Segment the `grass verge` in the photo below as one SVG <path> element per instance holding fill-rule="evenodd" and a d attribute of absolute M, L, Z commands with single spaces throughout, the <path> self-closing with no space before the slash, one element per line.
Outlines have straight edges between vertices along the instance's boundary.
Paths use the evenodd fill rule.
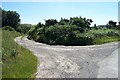
<path fill-rule="evenodd" d="M 94 40 L 94 44 L 98 45 L 111 42 L 116 42 L 120 41 L 120 37 L 114 36 L 108 37 L 110 36 L 105 36 L 107 37 L 98 38 Z"/>
<path fill-rule="evenodd" d="M 38 64 L 36 56 L 33 55 L 32 52 L 31 52 L 25 48 L 17 44 L 14 40 L 14 38 L 21 35 L 21 34 L 18 33 L 14 31 L 9 31 L 3 30 L 2 33 L 2 60 L 3 58 L 2 67 L 2 75 L 3 79 L 6 78 L 34 78 L 35 76 L 34 74 L 37 70 L 37 64 Z M 12 51 L 15 50 L 16 50 L 17 54 L 18 52 L 17 56 L 13 57 L 15 56 L 12 56 Z"/>

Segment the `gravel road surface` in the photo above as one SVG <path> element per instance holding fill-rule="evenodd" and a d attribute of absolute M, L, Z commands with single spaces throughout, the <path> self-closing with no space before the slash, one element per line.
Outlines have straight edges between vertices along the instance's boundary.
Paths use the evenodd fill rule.
<path fill-rule="evenodd" d="M 31 40 L 28 40 L 25 36 L 22 40 L 21 37 L 18 37 L 14 39 L 18 44 L 23 46 L 32 51 L 34 55 L 36 55 L 40 63 L 40 65 L 38 65 L 38 71 L 36 77 L 37 78 L 118 78 L 118 42 L 107 43 L 105 44 L 100 45 L 82 46 L 61 46 L 57 45 L 57 46 L 52 45 L 52 46 L 41 43 L 35 42 Z"/>

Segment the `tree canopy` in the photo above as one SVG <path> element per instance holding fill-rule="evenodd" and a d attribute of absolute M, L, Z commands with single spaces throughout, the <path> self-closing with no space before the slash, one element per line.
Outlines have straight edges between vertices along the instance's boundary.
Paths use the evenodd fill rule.
<path fill-rule="evenodd" d="M 10 26 L 16 29 L 19 25 L 21 20 L 20 17 L 20 15 L 15 11 L 8 11 L 2 10 L 2 24 L 3 28 L 5 26 Z"/>

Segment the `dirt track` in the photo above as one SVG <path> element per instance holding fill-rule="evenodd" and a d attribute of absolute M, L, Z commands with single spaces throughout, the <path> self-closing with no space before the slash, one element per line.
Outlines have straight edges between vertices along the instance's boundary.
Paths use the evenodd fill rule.
<path fill-rule="evenodd" d="M 37 78 L 118 78 L 118 42 L 114 42 L 101 45 L 83 46 L 52 46 L 40 43 L 35 42 L 31 40 L 28 40 L 26 37 L 22 39 L 19 37 L 15 38 L 15 40 L 18 44 L 19 44 L 29 49 L 30 50 L 36 55 L 40 62 L 40 64 L 38 67 Z"/>

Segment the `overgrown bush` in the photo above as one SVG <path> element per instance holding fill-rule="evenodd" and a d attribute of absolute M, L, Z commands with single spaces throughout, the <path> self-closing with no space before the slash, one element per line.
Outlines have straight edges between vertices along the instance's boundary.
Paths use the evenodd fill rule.
<path fill-rule="evenodd" d="M 29 36 L 28 36 L 29 38 L 39 42 L 41 42 L 53 45 L 53 44 L 56 45 L 54 44 L 61 45 L 83 45 L 92 44 L 92 39 L 93 41 L 92 37 L 90 37 L 82 34 L 86 34 L 84 33 L 80 33 L 77 29 L 76 25 L 55 25 L 53 26 L 49 26 L 47 29 L 46 27 L 44 32 L 43 30 L 43 26 L 42 28 L 34 27 L 32 27 L 29 32 Z"/>
<path fill-rule="evenodd" d="M 33 26 L 30 24 L 20 24 L 16 29 L 17 31 L 24 34 L 29 33 L 27 32 L 31 29 L 29 28 Z"/>
<path fill-rule="evenodd" d="M 4 30 L 15 31 L 15 29 L 9 26 L 6 26 L 1 29 Z"/>
<path fill-rule="evenodd" d="M 94 28 L 90 27 L 90 23 L 93 21 L 90 19 L 83 18 L 73 17 L 75 18 L 70 18 L 70 20 L 66 19 L 59 20 L 61 21 L 59 22 L 54 22 L 53 26 L 50 22 L 52 21 L 50 20 L 48 20 L 49 22 L 47 22 L 47 26 L 45 25 L 41 25 L 41 22 L 40 24 L 33 27 L 31 27 L 30 31 L 29 29 L 28 38 L 31 39 L 32 39 L 38 42 L 46 43 L 52 45 L 89 45 L 94 44 L 95 40 L 103 37 L 109 37 L 116 36 L 116 37 L 120 36 L 120 33 L 119 35 L 118 30 L 105 28 L 97 28 L 97 29 L 93 27 Z M 52 22 L 54 21 L 53 19 Z"/>

